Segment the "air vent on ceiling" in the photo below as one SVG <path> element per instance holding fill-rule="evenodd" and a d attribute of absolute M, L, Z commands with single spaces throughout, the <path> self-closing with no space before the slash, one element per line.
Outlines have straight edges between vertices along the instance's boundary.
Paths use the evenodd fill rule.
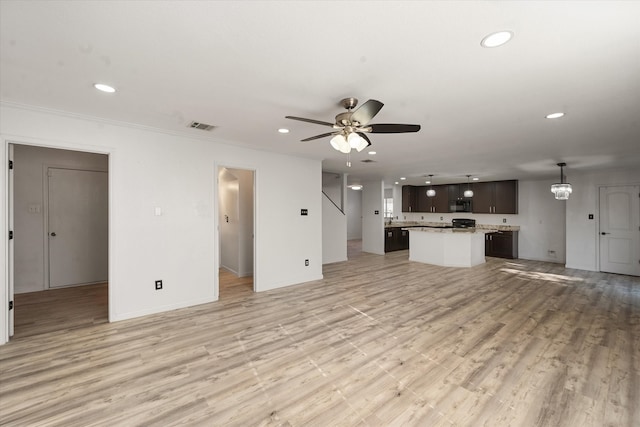
<path fill-rule="evenodd" d="M 215 128 L 215 126 L 199 122 L 193 121 L 189 124 L 190 129 L 191 128 L 198 129 L 208 131 L 210 131 Z"/>
<path fill-rule="evenodd" d="M 372 163 L 376 162 L 376 161 L 369 159 L 364 159 L 366 160 L 361 160 L 361 162 L 366 163 Z"/>

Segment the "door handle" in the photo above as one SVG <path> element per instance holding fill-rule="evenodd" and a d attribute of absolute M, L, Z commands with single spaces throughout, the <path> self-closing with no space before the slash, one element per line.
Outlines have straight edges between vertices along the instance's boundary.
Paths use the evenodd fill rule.
<path fill-rule="evenodd" d="M 599 234 L 603 235 L 612 234 L 607 232 L 602 232 Z"/>
<path fill-rule="evenodd" d="M 51 232 L 50 235 L 51 237 L 55 237 L 56 235 L 56 233 L 55 232 Z"/>

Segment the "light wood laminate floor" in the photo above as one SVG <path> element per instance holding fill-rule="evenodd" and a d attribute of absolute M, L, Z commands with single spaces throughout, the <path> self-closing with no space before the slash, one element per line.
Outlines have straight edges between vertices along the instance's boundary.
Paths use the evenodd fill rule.
<path fill-rule="evenodd" d="M 407 250 L 381 255 L 350 253 L 350 261 L 323 266 L 324 280 L 262 293 L 252 293 L 250 284 L 222 287 L 218 302 L 120 322 L 103 323 L 99 316 L 54 330 L 30 331 L 0 347 L 0 426 L 165 426 L 177 425 L 300 426 L 640 426 L 640 278 L 567 269 L 557 264 L 488 258 L 487 264 L 465 269 L 430 266 L 408 261 Z"/>

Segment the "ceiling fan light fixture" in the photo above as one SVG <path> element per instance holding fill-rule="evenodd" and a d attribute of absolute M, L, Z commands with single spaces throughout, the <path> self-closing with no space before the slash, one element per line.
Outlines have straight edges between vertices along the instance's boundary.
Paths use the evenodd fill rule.
<path fill-rule="evenodd" d="M 339 134 L 332 138 L 330 142 L 334 149 L 335 149 L 345 154 L 346 154 L 350 153 L 351 149 L 351 147 L 344 136 L 345 135 Z"/>

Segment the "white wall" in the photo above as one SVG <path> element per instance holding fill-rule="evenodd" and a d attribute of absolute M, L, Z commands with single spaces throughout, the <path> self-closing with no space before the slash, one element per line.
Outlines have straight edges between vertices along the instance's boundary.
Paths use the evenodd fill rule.
<path fill-rule="evenodd" d="M 384 216 L 383 209 L 384 183 L 381 181 L 368 181 L 363 183 L 362 196 L 362 215 L 363 221 L 362 234 L 362 251 L 377 254 L 384 254 Z M 377 210 L 378 214 L 374 214 Z"/>
<path fill-rule="evenodd" d="M 640 185 L 640 164 L 635 170 L 613 170 L 584 174 L 568 171 L 568 180 L 571 184 L 573 191 L 566 205 L 567 254 L 566 267 L 594 271 L 599 271 L 599 190 L 600 186 L 619 185 Z M 594 214 L 594 220 L 588 220 L 588 214 Z"/>
<path fill-rule="evenodd" d="M 342 210 L 344 211 L 345 204 L 343 201 L 343 197 L 344 189 L 346 185 L 346 177 L 344 174 L 340 174 L 327 172 L 322 172 L 322 191 L 328 196 L 330 200 Z"/>
<path fill-rule="evenodd" d="M 165 133 L 142 127 L 89 118 L 47 110 L 2 103 L 0 107 L 1 168 L 0 179 L 0 222 L 7 224 L 6 188 L 8 143 L 11 142 L 109 154 L 110 203 L 109 318 L 114 321 L 217 300 L 217 169 L 218 165 L 232 165 L 256 171 L 256 256 L 254 280 L 258 292 L 322 278 L 321 162 L 249 149 L 204 138 Z M 0 288 L 0 319 L 7 320 L 7 265 L 3 261 Z M 155 279 L 163 279 L 164 290 L 158 291 L 154 289 Z M 7 340 L 5 325 L 0 328 L 0 344 Z M 6 245 L 0 245 L 0 259 L 7 260 Z M 0 227 L 0 238 L 7 242 L 7 227 Z M 163 216 L 154 216 L 154 207 L 162 207 Z M 309 216 L 300 216 L 301 207 L 309 210 Z M 304 259 L 310 259 L 310 267 L 304 267 Z"/>
<path fill-rule="evenodd" d="M 347 240 L 353 240 L 362 239 L 362 228 L 363 224 L 362 219 L 362 191 L 356 190 L 347 191 L 347 207 L 346 211 L 347 217 Z"/>
<path fill-rule="evenodd" d="M 100 171 L 108 171 L 108 156 L 104 155 L 65 150 L 59 150 L 20 145 L 15 145 L 14 150 L 14 223 L 15 246 L 14 279 L 15 293 L 33 292 L 48 289 L 48 283 L 46 275 L 45 255 L 46 243 L 45 226 L 46 216 L 46 187 L 45 166 Z M 104 271 L 108 270 L 105 265 Z"/>
<path fill-rule="evenodd" d="M 322 194 L 322 234 L 323 238 L 322 244 L 323 264 L 338 262 L 347 260 L 347 222 L 346 215 L 336 207 L 332 201 L 324 194 Z"/>

